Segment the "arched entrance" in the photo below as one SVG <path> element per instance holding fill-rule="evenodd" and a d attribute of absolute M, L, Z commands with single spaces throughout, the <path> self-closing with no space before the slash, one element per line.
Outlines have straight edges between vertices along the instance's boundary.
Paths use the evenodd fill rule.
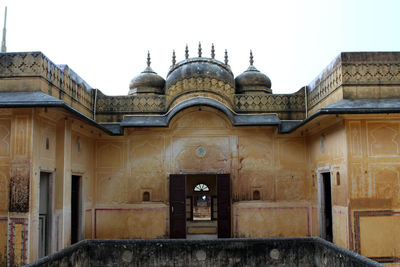
<path fill-rule="evenodd" d="M 227 238 L 231 237 L 231 216 L 230 183 L 230 178 L 229 174 L 176 174 L 170 176 L 170 238 L 185 238 L 189 235 L 203 234 L 210 235 L 216 235 L 220 238 Z"/>

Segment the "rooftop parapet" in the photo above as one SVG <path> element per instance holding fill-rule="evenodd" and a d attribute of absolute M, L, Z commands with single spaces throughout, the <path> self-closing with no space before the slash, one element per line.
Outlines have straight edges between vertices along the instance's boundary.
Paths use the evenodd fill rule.
<path fill-rule="evenodd" d="M 0 91 L 41 91 L 59 99 L 90 117 L 93 115 L 93 99 L 91 86 L 85 82 L 82 78 L 66 65 L 56 65 L 41 52 L 18 52 L 16 53 L 0 53 L 0 78 L 4 78 L 1 82 Z M 20 77 L 27 78 L 27 81 L 21 82 Z M 44 78 L 43 82 L 35 78 Z"/>
<path fill-rule="evenodd" d="M 388 98 L 400 98 L 400 52 L 343 52 L 336 57 L 308 86 L 307 95 L 308 93 L 307 104 L 311 114 L 318 109 L 343 99 Z"/>

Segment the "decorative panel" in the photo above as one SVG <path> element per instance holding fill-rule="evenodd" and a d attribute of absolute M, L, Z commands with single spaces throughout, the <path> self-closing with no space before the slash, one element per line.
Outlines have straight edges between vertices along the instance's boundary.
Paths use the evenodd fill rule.
<path fill-rule="evenodd" d="M 349 131 L 350 151 L 350 155 L 353 157 L 360 157 L 362 156 L 362 152 L 361 133 L 361 122 L 359 121 L 350 121 L 349 124 Z"/>
<path fill-rule="evenodd" d="M 10 120 L 8 120 L 0 119 L 0 158 L 5 157 L 9 157 L 10 151 L 10 127 L 11 123 Z"/>
<path fill-rule="evenodd" d="M 9 207 L 9 212 L 29 212 L 29 195 L 30 195 L 29 191 L 30 171 L 30 164 L 28 160 L 21 160 L 12 162 L 11 161 L 10 168 L 10 183 L 9 188 L 10 186 L 9 200 L 10 198 Z"/>

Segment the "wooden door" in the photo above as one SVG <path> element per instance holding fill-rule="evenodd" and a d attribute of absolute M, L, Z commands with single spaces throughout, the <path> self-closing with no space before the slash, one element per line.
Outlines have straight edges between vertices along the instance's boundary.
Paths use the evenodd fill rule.
<path fill-rule="evenodd" d="M 186 175 L 181 175 L 175 174 L 170 176 L 170 188 L 169 193 L 170 191 L 170 238 L 186 238 L 186 202 L 185 204 L 186 196 Z"/>
<path fill-rule="evenodd" d="M 231 211 L 230 188 L 230 174 L 217 174 L 217 194 L 218 202 L 217 200 L 218 214 L 218 238 L 231 238 Z"/>

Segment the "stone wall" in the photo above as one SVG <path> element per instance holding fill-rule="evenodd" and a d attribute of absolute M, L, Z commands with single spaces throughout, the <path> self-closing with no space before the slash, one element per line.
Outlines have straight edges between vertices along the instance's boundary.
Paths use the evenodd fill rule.
<path fill-rule="evenodd" d="M 81 266 L 200 266 L 346 266 L 350 267 L 373 266 L 383 266 L 379 264 L 352 252 L 347 251 L 332 244 L 317 238 L 291 238 L 287 239 L 249 239 L 191 240 L 86 240 L 55 254 L 28 265 L 26 267 Z"/>

